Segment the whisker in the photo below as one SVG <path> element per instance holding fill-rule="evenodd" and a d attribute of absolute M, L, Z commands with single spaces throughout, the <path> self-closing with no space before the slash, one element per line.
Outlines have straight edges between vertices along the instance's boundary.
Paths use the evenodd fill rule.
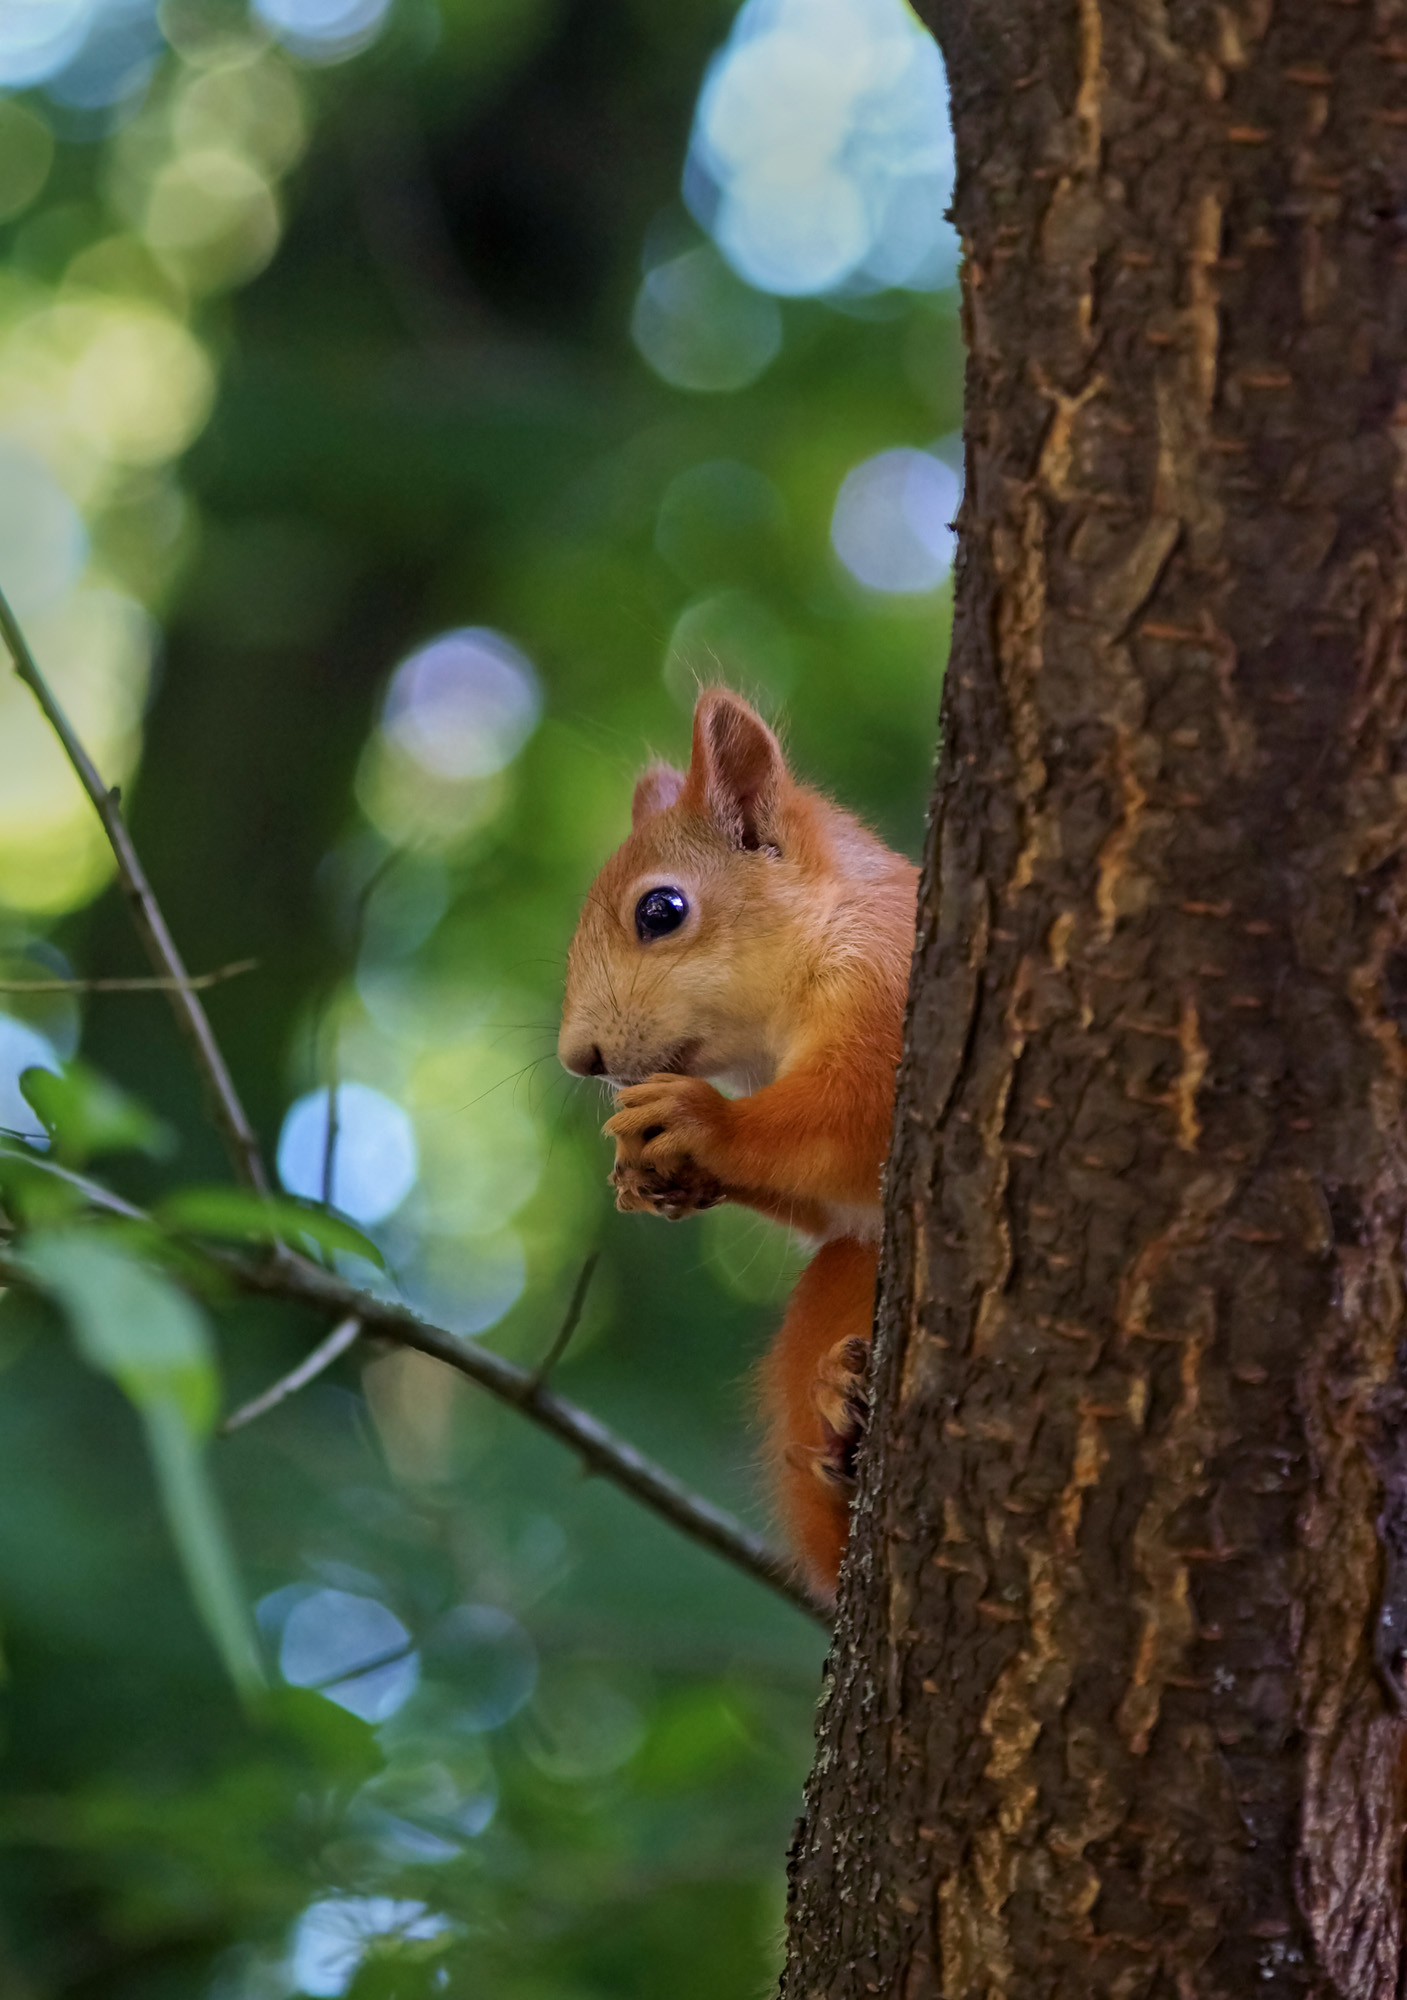
<path fill-rule="evenodd" d="M 552 1125 L 544 1161 L 544 1170 L 551 1162 L 562 1127 L 575 1106 L 584 1101 L 574 1093 L 572 1086 L 577 1080 L 564 1072 L 556 1081 L 564 1087 L 564 1097 Z"/>
<path fill-rule="evenodd" d="M 519 1079 L 550 1059 L 552 1052 L 537 1057 L 517 1070 L 503 1077 L 471 1100 L 461 1105 L 446 1108 L 440 1115 L 463 1115 L 507 1084 L 516 1083 Z"/>

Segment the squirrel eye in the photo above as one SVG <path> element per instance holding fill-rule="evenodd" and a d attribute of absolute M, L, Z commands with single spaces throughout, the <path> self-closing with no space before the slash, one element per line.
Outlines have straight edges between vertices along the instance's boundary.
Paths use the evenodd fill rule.
<path fill-rule="evenodd" d="M 688 901 L 680 890 L 672 886 L 661 886 L 646 892 L 638 901 L 635 912 L 635 924 L 637 935 L 641 942 L 649 942 L 671 933 L 683 923 L 688 914 Z"/>

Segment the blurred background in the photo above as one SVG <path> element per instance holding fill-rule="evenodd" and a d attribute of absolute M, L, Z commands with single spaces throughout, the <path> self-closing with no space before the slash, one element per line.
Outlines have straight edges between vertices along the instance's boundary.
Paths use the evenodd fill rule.
<path fill-rule="evenodd" d="M 553 1055 L 563 958 L 583 889 L 626 829 L 633 774 L 652 753 L 684 761 L 697 682 L 724 679 L 778 718 L 796 764 L 916 855 L 934 746 L 959 479 L 960 373 L 946 89 L 937 50 L 898 0 L 359 0 L 0 0 L 0 581 L 107 781 L 120 782 L 136 839 L 191 969 L 258 962 L 208 995 L 212 1019 L 284 1187 L 319 1196 L 330 1087 L 341 1124 L 332 1197 L 385 1251 L 388 1287 L 445 1328 L 531 1363 L 548 1347 L 587 1254 L 602 1257 L 556 1384 L 716 1500 L 765 1526 L 747 1383 L 799 1261 L 782 1232 L 726 1208 L 677 1227 L 611 1210 L 600 1092 L 563 1076 Z M 283 1706 L 259 1726 L 244 1718 L 186 1596 L 132 1410 L 40 1316 L 0 1315 L 0 2000 L 284 2000 L 284 1996 L 471 1994 L 478 2000 L 728 2000 L 766 1993 L 778 1966 L 785 1847 L 807 1765 L 824 1636 L 797 1611 L 580 1472 L 559 1446 L 419 1356 L 360 1353 L 212 1453 L 233 1544 Z M 96 823 L 23 686 L 0 677 L 0 975 L 6 982 L 144 973 Z M 163 1142 L 98 1164 L 133 1199 L 226 1175 L 166 1003 L 158 996 L 0 993 L 0 1128 L 34 1133 L 19 1074 L 81 1057 L 156 1113 Z M 285 1307 L 225 1301 L 214 1311 L 228 1404 L 288 1369 L 325 1329 Z"/>

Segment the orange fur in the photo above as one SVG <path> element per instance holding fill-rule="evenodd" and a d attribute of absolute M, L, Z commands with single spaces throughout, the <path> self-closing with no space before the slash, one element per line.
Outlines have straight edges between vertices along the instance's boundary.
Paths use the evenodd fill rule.
<path fill-rule="evenodd" d="M 880 1217 L 880 1181 L 888 1144 L 914 915 L 915 869 L 838 806 L 793 779 L 774 735 L 741 699 L 717 688 L 699 696 L 688 773 L 652 766 L 636 786 L 631 834 L 596 877 L 570 950 L 559 1054 L 571 1070 L 606 1076 L 617 1089 L 617 1110 L 604 1129 L 615 1139 L 617 1206 L 679 1217 L 730 1199 L 794 1226 L 822 1244 L 800 1281 L 762 1375 L 772 1456 L 783 1512 L 803 1566 L 818 1588 L 831 1591 L 847 1534 L 850 1463 L 861 1403 L 862 1352 L 846 1343 L 869 1340 Z M 686 899 L 687 915 L 676 931 L 641 941 L 634 920 L 641 897 L 666 885 Z M 723 1096 L 710 1078 L 728 1083 L 739 1095 Z"/>
<path fill-rule="evenodd" d="M 845 1371 L 836 1353 L 850 1339 L 870 1341 L 878 1254 L 876 1247 L 850 1237 L 823 1242 L 796 1284 L 784 1321 L 760 1369 L 763 1411 L 768 1427 L 769 1456 L 784 1526 L 810 1580 L 824 1592 L 832 1591 L 848 1535 L 848 1495 L 845 1483 L 832 1472 L 832 1437 L 844 1434 L 844 1391 L 834 1378 Z"/>

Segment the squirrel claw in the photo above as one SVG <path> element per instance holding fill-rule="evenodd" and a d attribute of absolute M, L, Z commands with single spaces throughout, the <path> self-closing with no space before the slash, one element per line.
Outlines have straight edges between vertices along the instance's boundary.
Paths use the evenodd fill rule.
<path fill-rule="evenodd" d="M 856 1454 L 868 1423 L 870 1406 L 868 1376 L 871 1348 L 869 1341 L 852 1335 L 834 1345 L 823 1358 L 817 1370 L 811 1396 L 821 1423 L 822 1444 L 813 1453 L 813 1468 L 820 1480 L 848 1494 L 854 1491 Z"/>
<path fill-rule="evenodd" d="M 674 1221 L 716 1205 L 724 1199 L 723 1189 L 716 1179 L 685 1159 L 676 1163 L 668 1176 L 641 1164 L 618 1162 L 609 1177 L 616 1190 L 616 1207 L 623 1212 L 652 1212 Z"/>

